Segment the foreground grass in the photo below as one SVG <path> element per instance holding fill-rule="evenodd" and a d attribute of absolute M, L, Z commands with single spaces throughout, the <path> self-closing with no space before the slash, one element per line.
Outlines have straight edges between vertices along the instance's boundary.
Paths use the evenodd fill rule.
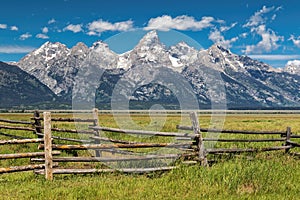
<path fill-rule="evenodd" d="M 119 173 L 107 174 L 83 175 L 56 175 L 53 182 L 45 181 L 43 176 L 34 175 L 32 172 L 0 175 L 0 199 L 118 199 L 299 199 L 300 189 L 300 160 L 282 152 L 277 152 L 225 157 L 211 157 L 211 159 L 217 159 L 218 162 L 212 164 L 209 168 L 205 168 L 198 165 L 186 166 L 182 164 L 178 164 L 178 168 L 169 172 L 163 173 L 156 173 L 145 175 L 128 175 Z M 224 129 L 257 130 L 269 130 L 280 131 L 285 130 L 287 126 L 291 126 L 294 133 L 300 133 L 300 115 L 230 115 L 226 117 Z M 169 131 L 175 131 L 175 126 L 178 122 L 177 116 L 171 116 L 167 121 L 164 130 Z M 100 123 L 107 126 L 117 127 L 111 115 L 104 115 L 100 117 Z M 136 115 L 134 118 L 141 126 L 149 124 L 149 118 Z M 199 121 L 203 127 L 207 127 L 211 116 L 202 116 Z M 0 116 L 0 118 L 23 119 L 27 119 L 22 115 L 8 115 L 10 117 Z"/>
<path fill-rule="evenodd" d="M 45 181 L 43 177 L 33 175 L 33 173 L 26 173 L 10 175 L 2 175 L 0 178 L 1 199 L 108 199 L 295 199 L 299 198 L 300 189 L 299 185 L 300 167 L 299 163 L 292 158 L 280 155 L 278 159 L 267 159 L 263 157 L 251 161 L 243 159 L 234 159 L 205 168 L 198 166 L 179 166 L 179 168 L 167 173 L 162 174 L 136 175 L 112 174 L 64 176 L 56 176 L 55 181 L 51 182 Z"/>

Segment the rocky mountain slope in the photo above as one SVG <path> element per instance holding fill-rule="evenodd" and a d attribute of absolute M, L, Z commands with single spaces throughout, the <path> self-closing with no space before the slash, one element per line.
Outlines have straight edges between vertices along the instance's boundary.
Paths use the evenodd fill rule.
<path fill-rule="evenodd" d="M 30 105 L 47 104 L 55 101 L 57 97 L 48 87 L 41 83 L 38 79 L 33 76 L 28 74 L 16 66 L 5 64 L 7 63 L 0 62 L 0 108 L 6 108 L 15 106 L 19 108 L 23 106 L 27 108 L 29 104 Z"/>
<path fill-rule="evenodd" d="M 73 96 L 84 99 L 88 94 L 89 82 L 97 85 L 91 86 L 96 94 L 89 101 L 95 100 L 97 104 L 109 104 L 114 101 L 113 105 L 117 105 L 123 102 L 144 102 L 148 103 L 155 102 L 162 102 L 167 105 L 176 104 L 177 106 L 170 108 L 188 108 L 192 103 L 187 101 L 197 100 L 201 108 L 208 108 L 214 106 L 214 108 L 256 108 L 300 106 L 300 75 L 288 70 L 277 70 L 268 65 L 245 56 L 239 56 L 220 46 L 214 45 L 208 49 L 199 51 L 182 42 L 168 48 L 161 43 L 156 32 L 152 31 L 145 35 L 131 51 L 119 55 L 110 50 L 108 45 L 101 41 L 95 42 L 89 49 L 84 43 L 79 43 L 71 49 L 60 43 L 46 43 L 20 60 L 18 64 L 23 70 L 35 76 L 56 94 L 71 100 L 73 91 Z"/>

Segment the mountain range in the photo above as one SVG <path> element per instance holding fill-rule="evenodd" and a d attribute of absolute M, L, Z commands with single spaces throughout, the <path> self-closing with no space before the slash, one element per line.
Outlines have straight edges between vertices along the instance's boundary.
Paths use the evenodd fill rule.
<path fill-rule="evenodd" d="M 37 49 L 31 52 L 15 64 L 26 73 L 40 82 L 38 88 L 43 88 L 48 100 L 54 99 L 71 104 L 72 98 L 81 101 L 93 101 L 101 108 L 110 108 L 114 105 L 119 109 L 125 108 L 128 103 L 133 108 L 147 108 L 158 103 L 170 109 L 183 109 L 196 104 L 201 108 L 229 108 L 233 109 L 252 108 L 277 108 L 300 107 L 300 67 L 294 61 L 282 69 L 276 69 L 264 63 L 245 56 L 237 55 L 216 44 L 205 50 L 197 50 L 184 42 L 168 47 L 161 43 L 155 30 L 146 34 L 132 50 L 122 54 L 118 54 L 112 51 L 107 44 L 101 41 L 97 41 L 90 48 L 81 42 L 70 49 L 63 44 L 47 42 Z M 23 81 L 25 76 L 21 73 L 16 84 L 26 87 L 28 83 Z M 2 92 L 3 84 L 9 81 L 5 79 L 1 79 L 1 94 L 6 94 Z M 95 95 L 88 99 L 89 87 Z M 95 76 L 95 69 L 100 74 Z M 6 87 L 5 91 L 13 90 Z M 32 95 L 32 99 L 39 99 Z M 14 70 L 17 66 L 11 66 Z M 40 99 L 42 103 L 46 99 Z M 92 86 L 92 82 L 97 84 Z M 2 95 L 1 100 L 5 99 Z"/>

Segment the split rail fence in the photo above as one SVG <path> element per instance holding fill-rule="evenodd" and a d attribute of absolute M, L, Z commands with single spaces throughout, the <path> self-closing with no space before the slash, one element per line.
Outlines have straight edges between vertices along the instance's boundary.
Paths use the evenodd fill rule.
<path fill-rule="evenodd" d="M 15 139 L 9 140 L 0 140 L 0 146 L 5 145 L 14 145 L 34 143 L 38 144 L 38 152 L 33 152 L 4 154 L 0 154 L 0 160 L 9 159 L 30 158 L 28 165 L 18 166 L 12 166 L 0 168 L 0 173 L 5 173 L 34 170 L 38 174 L 44 174 L 47 180 L 53 180 L 53 174 L 75 174 L 119 172 L 130 173 L 143 173 L 157 171 L 165 171 L 175 168 L 174 162 L 180 158 L 180 160 L 191 160 L 199 162 L 204 166 L 208 166 L 208 160 L 207 158 L 209 154 L 225 154 L 282 150 L 289 154 L 291 148 L 300 147 L 300 144 L 291 139 L 300 139 L 300 136 L 293 134 L 290 127 L 281 132 L 267 131 L 260 132 L 233 130 L 223 130 L 205 129 L 201 128 L 195 111 L 190 114 L 192 126 L 185 126 L 177 125 L 177 129 L 187 131 L 187 133 L 175 132 L 165 132 L 134 130 L 127 130 L 100 126 L 98 116 L 98 109 L 93 109 L 93 119 L 56 118 L 52 118 L 50 112 L 44 112 L 42 118 L 37 110 L 30 122 L 12 120 L 0 119 L 0 135 Z M 225 143 L 243 143 L 246 145 L 254 143 L 258 143 L 277 144 L 264 147 L 256 148 L 232 148 L 229 144 L 228 148 L 217 148 L 210 145 L 212 142 Z M 172 138 L 171 142 L 144 142 L 130 141 L 128 138 L 133 135 L 161 138 Z M 74 127 L 74 122 L 85 125 L 86 129 L 70 128 L 57 128 L 62 123 L 71 123 L 70 127 Z M 270 137 L 255 139 L 231 137 L 237 135 L 265 135 Z M 27 133 L 26 137 L 21 135 L 17 135 L 2 132 L 2 130 L 13 130 Z M 146 152 L 155 149 L 170 149 L 161 153 L 148 153 Z M 210 135 L 214 136 L 214 133 L 223 135 L 228 133 L 228 137 L 209 137 Z M 121 137 L 110 137 L 108 136 L 116 135 Z M 293 153 L 294 155 L 299 156 L 299 153 Z M 28 133 L 33 133 L 29 138 Z M 112 162 L 114 167 L 109 167 Z M 140 163 L 136 165 L 131 162 Z M 72 167 L 67 165 L 69 162 Z"/>

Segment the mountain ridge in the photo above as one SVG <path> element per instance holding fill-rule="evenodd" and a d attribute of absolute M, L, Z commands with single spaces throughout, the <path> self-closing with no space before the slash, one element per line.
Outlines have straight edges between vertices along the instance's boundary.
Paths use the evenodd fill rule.
<path fill-rule="evenodd" d="M 107 88 L 99 86 L 97 99 L 103 103 L 107 103 L 111 100 L 112 90 L 119 80 L 125 80 L 123 91 L 128 101 L 142 101 L 161 100 L 167 103 L 169 98 L 170 102 L 174 102 L 179 93 L 169 94 L 168 89 L 163 86 L 164 82 L 159 80 L 159 74 L 168 73 L 172 76 L 185 79 L 190 85 L 200 105 L 208 107 L 214 104 L 226 103 L 229 108 L 242 107 L 280 107 L 299 106 L 300 96 L 300 78 L 298 74 L 294 74 L 284 70 L 278 70 L 264 63 L 245 56 L 236 55 L 216 43 L 206 50 L 197 50 L 183 42 L 167 47 L 161 43 L 156 31 L 149 31 L 133 49 L 122 54 L 118 54 L 112 51 L 107 44 L 102 41 L 97 41 L 90 47 L 80 43 L 70 49 L 60 43 L 46 43 L 20 60 L 18 64 L 23 70 L 35 76 L 52 90 L 57 96 L 62 96 L 71 101 L 72 97 L 72 90 L 79 71 L 92 65 L 107 72 L 99 78 L 101 83 L 113 88 Z M 218 82 L 219 86 L 224 88 L 226 96 L 225 102 L 217 102 L 225 96 L 213 85 Z M 133 85 L 137 87 L 133 92 L 127 88 L 134 89 Z M 151 80 L 156 82 L 150 85 Z"/>

